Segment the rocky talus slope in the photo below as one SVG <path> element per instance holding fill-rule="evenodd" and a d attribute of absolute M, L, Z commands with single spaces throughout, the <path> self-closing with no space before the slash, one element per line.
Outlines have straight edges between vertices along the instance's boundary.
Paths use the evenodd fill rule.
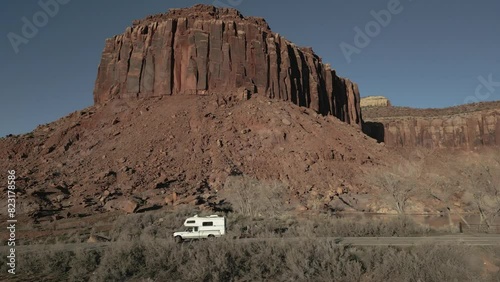
<path fill-rule="evenodd" d="M 206 96 L 189 95 L 164 97 L 141 100 L 114 100 L 103 106 L 95 106 L 72 114 L 53 123 L 41 126 L 31 133 L 21 136 L 13 136 L 0 139 L 0 166 L 1 170 L 16 169 L 18 177 L 18 213 L 41 219 L 65 216 L 80 216 L 116 210 L 135 211 L 183 204 L 200 205 L 208 208 L 217 204 L 221 199 L 218 194 L 228 176 L 242 174 L 264 180 L 281 181 L 288 189 L 286 201 L 293 207 L 311 208 L 313 204 L 337 206 L 345 209 L 364 208 L 355 201 L 356 195 L 369 193 L 371 188 L 356 178 L 365 170 L 378 165 L 388 154 L 383 147 L 354 127 L 344 123 L 332 116 L 323 116 L 310 109 L 299 107 L 284 101 L 273 101 L 263 97 L 254 97 L 245 101 L 228 101 Z"/>

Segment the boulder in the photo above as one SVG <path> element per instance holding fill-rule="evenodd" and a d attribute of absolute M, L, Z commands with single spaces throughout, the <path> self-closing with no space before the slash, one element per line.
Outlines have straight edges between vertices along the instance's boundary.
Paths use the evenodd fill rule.
<path fill-rule="evenodd" d="M 87 243 L 94 243 L 107 242 L 111 241 L 109 239 L 102 236 L 96 235 L 90 235 L 90 236 L 87 241 Z"/>
<path fill-rule="evenodd" d="M 137 208 L 139 207 L 138 203 L 132 200 L 124 199 L 114 199 L 116 200 L 111 200 L 107 202 L 104 206 L 104 207 L 107 211 L 111 211 L 118 210 L 124 211 L 127 213 L 132 213 L 136 212 Z"/>

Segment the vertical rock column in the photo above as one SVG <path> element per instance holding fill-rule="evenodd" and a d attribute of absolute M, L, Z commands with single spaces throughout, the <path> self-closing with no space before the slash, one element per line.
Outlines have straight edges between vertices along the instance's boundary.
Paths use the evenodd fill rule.
<path fill-rule="evenodd" d="M 256 93 L 275 99 L 290 101 L 300 106 L 308 107 L 324 115 L 331 114 L 348 123 L 361 126 L 361 114 L 359 106 L 359 93 L 357 85 L 346 79 L 337 77 L 336 73 L 315 54 L 311 48 L 299 48 L 279 35 L 272 32 L 263 19 L 242 16 L 235 10 L 200 5 L 187 9 L 175 10 L 167 14 L 151 16 L 141 21 L 137 21 L 122 34 L 106 41 L 99 69 L 94 92 L 95 104 L 102 104 L 113 98 L 126 99 L 143 98 L 166 95 L 185 95 L 234 94 L 244 88 L 251 93 Z"/>

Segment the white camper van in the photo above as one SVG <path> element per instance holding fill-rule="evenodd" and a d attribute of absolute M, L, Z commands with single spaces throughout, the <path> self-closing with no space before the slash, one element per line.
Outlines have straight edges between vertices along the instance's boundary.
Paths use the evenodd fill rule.
<path fill-rule="evenodd" d="M 185 231 L 175 232 L 173 235 L 177 243 L 186 240 L 200 239 L 205 238 L 220 237 L 226 234 L 226 221 L 225 217 L 220 216 L 216 215 L 212 215 L 207 217 L 199 217 L 196 215 L 193 217 L 187 218 L 184 223 Z"/>

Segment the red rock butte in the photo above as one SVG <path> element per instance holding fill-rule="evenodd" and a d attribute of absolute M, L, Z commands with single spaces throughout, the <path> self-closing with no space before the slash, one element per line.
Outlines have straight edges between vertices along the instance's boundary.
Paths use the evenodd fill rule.
<path fill-rule="evenodd" d="M 324 115 L 333 115 L 343 121 L 361 127 L 362 121 L 359 103 L 359 92 L 356 84 L 345 78 L 341 78 L 309 48 L 300 48 L 276 33 L 272 32 L 264 19 L 253 17 L 245 17 L 235 9 L 221 8 L 204 5 L 198 5 L 185 9 L 172 9 L 168 13 L 150 16 L 145 19 L 134 21 L 132 27 L 127 28 L 124 34 L 108 39 L 102 55 L 94 92 L 95 105 L 101 105 L 112 99 L 132 99 L 154 97 L 169 95 L 236 95 L 247 97 L 256 94 L 291 102 L 297 105 L 310 108 Z"/>

